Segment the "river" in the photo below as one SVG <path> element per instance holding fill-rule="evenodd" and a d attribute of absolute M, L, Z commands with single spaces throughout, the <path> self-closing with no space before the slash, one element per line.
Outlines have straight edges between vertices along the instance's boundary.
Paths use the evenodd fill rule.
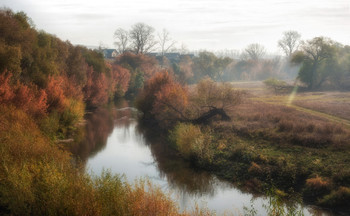
<path fill-rule="evenodd" d="M 244 207 L 255 210 L 258 215 L 266 215 L 270 200 L 266 197 L 242 191 L 232 184 L 226 181 L 222 180 L 207 172 L 193 169 L 190 164 L 177 156 L 173 149 L 168 146 L 167 140 L 158 135 L 158 131 L 153 131 L 148 128 L 140 126 L 137 120 L 139 114 L 135 108 L 130 107 L 129 102 L 125 100 L 121 100 L 117 105 L 112 105 L 106 108 L 102 108 L 86 115 L 86 123 L 83 127 L 78 140 L 70 146 L 70 151 L 81 161 L 85 168 L 86 172 L 93 173 L 99 175 L 104 169 L 108 169 L 113 173 L 122 174 L 131 182 L 141 177 L 146 177 L 153 183 L 161 187 L 163 191 L 170 192 L 175 200 L 179 203 L 180 209 L 190 210 L 194 207 L 195 203 L 201 206 L 205 206 L 218 214 L 229 213 L 235 215 L 241 215 L 245 212 Z M 303 207 L 299 205 L 298 207 L 306 215 L 332 215 L 329 213 L 309 206 Z"/>

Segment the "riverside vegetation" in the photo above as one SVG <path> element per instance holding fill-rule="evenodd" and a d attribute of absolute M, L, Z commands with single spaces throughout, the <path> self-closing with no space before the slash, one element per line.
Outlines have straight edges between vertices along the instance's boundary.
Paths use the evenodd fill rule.
<path fill-rule="evenodd" d="M 131 56 L 140 61 L 136 72 L 132 67 L 122 67 L 116 63 L 107 63 L 99 52 L 94 51 L 62 41 L 56 37 L 45 32 L 36 30 L 28 17 L 23 12 L 15 13 L 7 9 L 1 9 L 0 14 L 0 215 L 189 215 L 190 213 L 180 212 L 175 202 L 157 187 L 152 185 L 145 180 L 139 180 L 131 184 L 119 175 L 112 174 L 107 171 L 100 176 L 91 176 L 87 174 L 74 163 L 69 153 L 61 148 L 57 143 L 62 139 L 72 137 L 76 131 L 77 126 L 83 118 L 85 109 L 92 110 L 116 98 L 124 95 L 127 90 L 131 92 L 140 87 L 137 80 L 141 73 L 147 73 L 154 69 L 155 60 L 151 59 L 146 56 Z M 196 208 L 191 214 L 203 215 L 209 214 L 207 210 Z"/>
<path fill-rule="evenodd" d="M 347 211 L 350 195 L 349 184 L 350 171 L 347 165 L 349 163 L 350 125 L 348 120 L 341 117 L 348 111 L 335 108 L 344 107 L 348 104 L 349 93 L 345 92 L 332 93 L 333 97 L 329 97 L 330 93 L 308 93 L 281 95 L 277 95 L 264 89 L 262 85 L 258 88 L 245 88 L 244 84 L 238 82 L 235 90 L 231 85 L 216 83 L 209 79 L 204 80 L 191 87 L 180 87 L 167 73 L 161 73 L 149 80 L 139 97 L 138 108 L 146 113 L 145 120 L 156 119 L 155 123 L 169 130 L 169 140 L 184 158 L 192 162 L 194 166 L 213 172 L 226 179 L 248 189 L 263 192 L 272 187 L 277 189 L 278 194 L 288 199 L 298 194 L 307 202 L 341 211 Z M 325 113 L 321 112 L 328 106 L 332 108 Z M 207 115 L 215 110 L 222 110 L 212 115 Z M 300 105 L 303 100 L 309 101 L 304 106 Z M 319 107 L 317 103 L 323 103 L 324 107 Z M 144 106 L 145 102 L 152 105 Z M 197 121 L 204 118 L 206 121 Z"/>
<path fill-rule="evenodd" d="M 131 184 L 121 177 L 106 171 L 100 176 L 87 175 L 80 166 L 59 143 L 75 135 L 77 126 L 81 124 L 86 110 L 91 111 L 125 95 L 137 95 L 137 106 L 144 114 L 142 120 L 162 128 L 164 133 L 169 135 L 169 144 L 174 146 L 182 157 L 192 162 L 194 166 L 206 169 L 222 177 L 252 190 L 263 191 L 267 188 L 276 187 L 277 194 L 285 198 L 299 192 L 306 201 L 336 209 L 345 209 L 350 197 L 349 142 L 348 93 L 304 93 L 295 95 L 293 100 L 288 100 L 289 96 L 264 93 L 263 87 L 247 88 L 240 83 L 216 83 L 223 77 L 235 79 L 262 79 L 279 73 L 276 68 L 281 68 L 275 61 L 246 58 L 238 62 L 203 51 L 197 57 L 184 56 L 177 62 L 170 62 L 164 58 L 158 59 L 140 53 L 124 52 L 113 61 L 106 61 L 98 50 L 91 50 L 81 46 L 75 46 L 43 31 L 36 30 L 31 20 L 22 12 L 15 13 L 7 9 L 1 9 L 0 16 L 0 214 L 7 215 L 204 215 L 211 215 L 210 210 L 194 208 L 193 212 L 181 212 L 174 201 L 157 187 L 150 184 L 145 180 L 139 180 Z M 325 84 L 329 87 L 340 86 L 346 90 L 347 86 L 349 48 L 317 37 L 304 45 L 305 49 L 309 46 L 322 46 L 324 53 L 317 63 L 323 67 L 312 67 L 312 59 L 301 49 L 293 58 L 294 63 L 303 65 L 300 78 L 307 86 L 307 90 L 314 90 Z M 327 74 L 328 64 L 336 65 L 341 73 Z M 337 61 L 333 56 L 345 56 Z"/>

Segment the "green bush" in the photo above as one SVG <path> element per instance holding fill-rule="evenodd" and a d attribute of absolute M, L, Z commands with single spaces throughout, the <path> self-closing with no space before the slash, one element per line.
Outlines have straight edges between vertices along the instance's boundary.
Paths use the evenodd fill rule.
<path fill-rule="evenodd" d="M 210 162 L 212 159 L 214 151 L 212 144 L 212 139 L 208 132 L 203 134 L 199 126 L 194 125 L 187 123 L 178 123 L 175 127 L 171 132 L 170 136 L 171 140 L 175 143 L 177 149 L 184 157 L 188 159 L 193 158 L 197 158 L 201 162 Z"/>
<path fill-rule="evenodd" d="M 280 93 L 288 87 L 288 84 L 284 81 L 273 78 L 270 78 L 263 81 L 263 82 L 267 87 L 268 88 L 272 89 L 276 92 L 274 93 Z"/>
<path fill-rule="evenodd" d="M 263 81 L 263 82 L 266 86 L 270 87 L 283 86 L 287 86 L 287 83 L 284 81 L 273 78 L 270 78 Z"/>

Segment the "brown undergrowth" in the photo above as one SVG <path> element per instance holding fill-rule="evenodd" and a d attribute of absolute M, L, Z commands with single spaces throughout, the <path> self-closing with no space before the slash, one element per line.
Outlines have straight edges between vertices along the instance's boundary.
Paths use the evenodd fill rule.
<path fill-rule="evenodd" d="M 247 100 L 245 102 L 235 108 L 231 113 L 233 120 L 224 124 L 230 125 L 238 134 L 251 137 L 259 137 L 283 144 L 291 144 L 314 148 L 325 147 L 330 146 L 336 148 L 350 148 L 350 130 L 341 124 L 331 122 L 324 118 L 315 116 L 281 105 L 267 104 L 263 102 Z"/>
<path fill-rule="evenodd" d="M 196 208 L 191 212 L 181 212 L 175 201 L 171 199 L 169 194 L 165 194 L 159 187 L 151 184 L 146 180 L 138 180 L 133 183 L 129 183 L 121 176 L 112 174 L 107 171 L 98 176 L 91 176 L 82 171 L 73 164 L 70 155 L 66 152 L 60 149 L 42 133 L 33 119 L 24 112 L 15 108 L 1 105 L 0 110 L 0 215 L 7 215 L 211 215 L 208 210 Z"/>
<path fill-rule="evenodd" d="M 275 97 L 273 103 L 265 98 L 267 94 L 257 96 L 251 92 L 242 103 L 229 112 L 233 121 L 225 122 L 215 122 L 211 125 L 213 142 L 220 143 L 224 140 L 224 144 L 218 144 L 214 151 L 213 161 L 209 167 L 225 178 L 240 182 L 248 187 L 261 190 L 268 185 L 273 185 L 286 192 L 299 191 L 307 201 L 336 209 L 346 209 L 346 203 L 350 201 L 350 173 L 349 164 L 350 142 L 350 130 L 346 125 L 336 122 L 317 114 L 286 106 L 280 95 Z M 225 145 L 224 149 L 220 151 L 219 145 Z M 341 109 L 337 107 L 333 107 L 334 110 Z"/>
<path fill-rule="evenodd" d="M 325 206 L 342 211 L 347 208 L 346 203 L 350 202 L 350 170 L 349 165 L 350 143 L 350 129 L 338 115 L 336 119 L 331 116 L 336 111 L 329 111 L 327 115 L 322 115 L 321 110 L 316 108 L 300 109 L 294 106 L 287 106 L 288 95 L 275 95 L 265 91 L 258 91 L 259 84 L 252 90 L 247 89 L 244 101 L 227 112 L 231 119 L 230 121 L 219 121 L 219 119 L 212 119 L 211 125 L 196 126 L 197 133 L 182 133 L 180 129 L 188 130 L 194 126 L 179 124 L 171 131 L 171 138 L 176 145 L 180 153 L 186 156 L 186 152 L 181 149 L 183 142 L 192 149 L 190 158 L 198 166 L 211 171 L 224 178 L 243 186 L 249 190 L 265 192 L 268 187 L 276 187 L 289 196 L 296 193 L 302 195 L 303 199 L 314 204 Z M 319 93 L 303 93 L 295 96 L 295 101 L 315 99 L 325 103 Z M 207 137 L 205 144 L 198 148 L 198 133 Z M 332 108 L 341 112 L 343 108 L 336 106 Z M 244 90 L 244 84 L 240 84 L 239 88 Z M 338 99 L 330 97 L 328 101 Z M 206 152 L 205 156 L 201 152 Z"/>
<path fill-rule="evenodd" d="M 320 92 L 318 93 L 308 93 L 300 94 L 293 103 L 298 106 L 317 111 L 321 112 L 341 118 L 345 119 L 350 120 L 350 92 Z"/>

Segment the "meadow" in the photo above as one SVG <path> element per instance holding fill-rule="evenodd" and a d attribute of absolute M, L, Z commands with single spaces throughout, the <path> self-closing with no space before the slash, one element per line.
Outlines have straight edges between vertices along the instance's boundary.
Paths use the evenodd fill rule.
<path fill-rule="evenodd" d="M 249 190 L 259 190 L 263 192 L 267 188 L 276 187 L 287 197 L 296 194 L 307 202 L 336 209 L 345 209 L 350 200 L 350 170 L 349 166 L 350 158 L 350 124 L 349 119 L 350 105 L 349 100 L 350 92 L 294 92 L 278 94 L 266 88 L 262 82 L 239 82 L 233 83 L 234 87 L 245 91 L 244 101 L 228 111 L 232 121 L 220 121 L 214 122 L 204 130 L 209 130 L 212 138 L 213 148 L 212 159 L 203 163 L 208 167 L 222 177 L 238 183 Z"/>

